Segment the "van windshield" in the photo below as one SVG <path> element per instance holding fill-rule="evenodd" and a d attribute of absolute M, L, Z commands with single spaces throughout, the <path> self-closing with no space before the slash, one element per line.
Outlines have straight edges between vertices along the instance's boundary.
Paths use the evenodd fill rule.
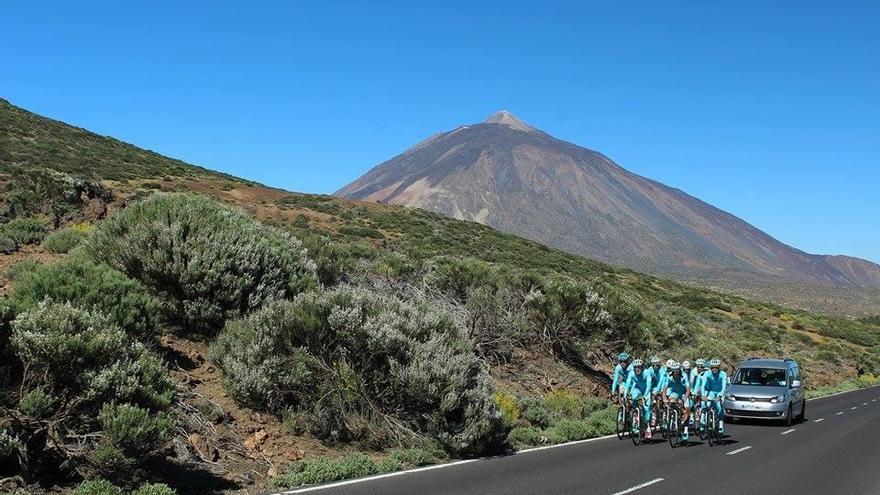
<path fill-rule="evenodd" d="M 786 369 L 770 368 L 742 368 L 737 371 L 732 383 L 738 385 L 766 386 L 783 387 L 787 385 Z"/>

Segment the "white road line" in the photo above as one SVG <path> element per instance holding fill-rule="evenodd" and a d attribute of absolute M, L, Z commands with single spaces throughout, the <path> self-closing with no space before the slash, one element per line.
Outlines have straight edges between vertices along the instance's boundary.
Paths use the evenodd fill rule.
<path fill-rule="evenodd" d="M 876 402 L 876 399 L 872 399 L 871 402 Z"/>
<path fill-rule="evenodd" d="M 852 408 L 851 406 L 851 410 L 856 410 L 857 408 L 857 406 L 853 406 Z"/>
<path fill-rule="evenodd" d="M 840 415 L 844 414 L 842 411 L 841 412 L 837 412 L 836 415 Z"/>
<path fill-rule="evenodd" d="M 752 446 L 746 446 L 726 453 L 727 456 L 735 455 L 739 453 L 743 452 L 752 448 Z"/>
<path fill-rule="evenodd" d="M 814 420 L 815 424 L 816 423 L 824 421 L 824 418 L 822 418 Z"/>
<path fill-rule="evenodd" d="M 444 468 L 469 463 L 476 462 L 480 459 L 470 459 L 449 463 L 441 464 L 419 468 L 404 471 L 400 471 L 361 478 L 341 481 L 333 483 L 281 492 L 282 495 L 305 493 L 319 490 L 323 490 L 368 481 L 398 476 L 406 474 Z"/>
<path fill-rule="evenodd" d="M 593 442 L 597 441 L 616 437 L 616 434 L 609 435 L 581 440 L 558 444 L 530 448 L 516 451 L 516 454 L 520 454 L 556 448 Z"/>
<path fill-rule="evenodd" d="M 869 404 L 866 402 L 865 402 L 861 405 L 866 406 Z"/>
<path fill-rule="evenodd" d="M 781 435 L 786 435 L 791 433 L 797 430 L 793 428 L 781 433 Z"/>
<path fill-rule="evenodd" d="M 664 478 L 656 478 L 656 479 L 634 486 L 625 490 L 614 493 L 613 495 L 624 495 L 638 490 L 646 487 L 660 482 L 664 480 Z"/>

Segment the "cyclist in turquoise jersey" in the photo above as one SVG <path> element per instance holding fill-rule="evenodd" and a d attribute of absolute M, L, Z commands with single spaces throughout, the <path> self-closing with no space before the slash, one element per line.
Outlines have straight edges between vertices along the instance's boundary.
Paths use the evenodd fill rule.
<path fill-rule="evenodd" d="M 693 422 L 702 403 L 701 400 L 701 389 L 702 375 L 706 370 L 705 366 L 706 360 L 703 358 L 696 359 L 694 368 L 690 371 L 690 386 L 692 398 L 692 402 L 691 406 L 695 414 L 691 418 L 691 426 L 693 426 Z"/>
<path fill-rule="evenodd" d="M 727 387 L 727 376 L 726 372 L 720 369 L 720 360 L 714 357 L 709 363 L 709 371 L 704 372 L 701 384 L 701 393 L 705 401 L 716 399 L 715 406 L 719 421 L 719 426 L 718 431 L 723 433 L 724 431 L 722 399 Z"/>
<path fill-rule="evenodd" d="M 619 396 L 622 395 L 624 386 L 631 369 L 629 364 L 631 360 L 631 356 L 626 352 L 621 352 L 618 356 L 619 363 L 615 367 L 613 380 L 611 390 L 612 398 L 616 401 Z"/>
<path fill-rule="evenodd" d="M 637 359 L 631 363 L 632 370 L 629 374 L 624 389 L 624 400 L 631 396 L 632 402 L 631 407 L 638 407 L 638 400 L 643 397 L 644 403 L 643 420 L 646 424 L 650 424 L 651 418 L 651 396 L 652 384 L 651 377 L 648 372 L 643 369 L 643 365 L 641 360 Z M 651 428 L 646 428 L 645 438 L 651 440 Z"/>
<path fill-rule="evenodd" d="M 685 442 L 688 440 L 688 424 L 690 413 L 689 409 L 690 397 L 690 383 L 689 378 L 685 376 L 679 363 L 673 361 L 666 366 L 671 372 L 667 382 L 663 389 L 663 400 L 667 402 L 678 402 L 682 404 L 682 413 L 683 411 L 682 423 L 684 427 L 682 438 Z"/>

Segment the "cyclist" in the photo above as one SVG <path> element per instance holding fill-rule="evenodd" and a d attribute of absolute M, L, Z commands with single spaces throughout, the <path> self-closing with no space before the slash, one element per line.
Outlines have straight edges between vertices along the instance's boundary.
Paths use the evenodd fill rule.
<path fill-rule="evenodd" d="M 631 364 L 631 371 L 628 376 L 624 387 L 623 396 L 625 401 L 629 395 L 632 399 L 632 408 L 638 407 L 638 401 L 641 397 L 644 401 L 643 420 L 645 424 L 650 424 L 651 416 L 651 402 L 652 380 L 650 374 L 643 369 L 643 362 L 639 359 L 635 359 Z M 651 440 L 651 428 L 646 428 L 645 438 Z"/>
<path fill-rule="evenodd" d="M 719 422 L 718 432 L 723 433 L 724 431 L 722 399 L 727 387 L 727 376 L 726 372 L 720 369 L 721 362 L 718 358 L 714 358 L 709 361 L 709 371 L 704 372 L 700 386 L 704 401 L 716 399 L 715 406 Z"/>
<path fill-rule="evenodd" d="M 613 381 L 611 389 L 611 393 L 614 400 L 617 400 L 623 393 L 623 388 L 631 371 L 630 364 L 631 356 L 626 352 L 621 352 L 618 356 L 619 363 L 615 367 Z"/>
<path fill-rule="evenodd" d="M 651 391 L 652 404 L 660 404 L 659 398 L 662 392 L 663 384 L 665 383 L 667 375 L 667 370 L 666 366 L 661 366 L 661 358 L 655 355 L 650 358 L 651 367 L 646 372 L 651 379 L 652 386 Z M 653 421 L 657 421 L 660 419 L 653 416 Z M 652 426 L 656 426 L 656 424 L 652 424 Z"/>
<path fill-rule="evenodd" d="M 693 426 L 694 419 L 699 416 L 699 409 L 702 403 L 701 396 L 702 375 L 706 370 L 705 366 L 706 360 L 703 358 L 698 358 L 695 362 L 695 367 L 691 370 L 689 379 L 692 396 L 692 402 L 691 407 L 693 408 L 694 416 L 691 416 L 691 426 Z"/>
<path fill-rule="evenodd" d="M 682 371 L 682 367 L 679 363 L 672 361 L 667 367 L 672 372 L 663 390 L 663 401 L 671 403 L 682 403 L 682 422 L 685 426 L 683 431 L 682 440 L 688 441 L 688 427 L 690 400 L 690 389 L 689 380 Z"/>

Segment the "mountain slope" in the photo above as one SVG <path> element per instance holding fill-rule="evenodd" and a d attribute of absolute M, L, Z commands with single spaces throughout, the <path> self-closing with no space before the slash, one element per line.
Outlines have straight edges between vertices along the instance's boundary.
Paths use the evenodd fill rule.
<path fill-rule="evenodd" d="M 483 122 L 436 135 L 373 169 L 335 194 L 346 198 L 421 207 L 461 219 L 472 220 L 573 252 L 635 269 L 685 278 L 804 282 L 839 287 L 880 287 L 880 266 L 863 260 L 849 261 L 808 254 L 784 244 L 742 220 L 681 191 L 627 171 L 600 153 L 557 139 L 526 124 L 507 112 L 499 112 Z"/>
<path fill-rule="evenodd" d="M 187 176 L 191 177 L 208 175 L 233 179 L 233 177 L 163 156 L 151 151 L 138 148 L 129 144 L 29 112 L 0 98 L 0 167 L 5 168 L 13 166 L 46 167 L 87 177 L 115 180 Z"/>

